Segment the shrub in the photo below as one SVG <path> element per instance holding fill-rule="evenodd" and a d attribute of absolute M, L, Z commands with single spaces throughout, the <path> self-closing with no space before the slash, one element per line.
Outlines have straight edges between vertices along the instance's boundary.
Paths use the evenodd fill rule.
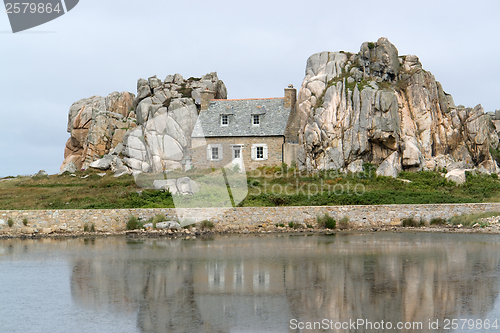
<path fill-rule="evenodd" d="M 500 212 L 484 212 L 486 213 L 469 214 L 465 214 L 454 216 L 450 219 L 450 224 L 453 225 L 459 225 L 461 224 L 466 227 L 469 227 L 477 223 L 481 223 L 481 219 L 490 217 L 499 216 L 500 216 Z"/>
<path fill-rule="evenodd" d="M 409 217 L 402 220 L 402 226 L 405 227 L 420 227 L 425 225 L 425 223 L 423 219 L 417 220 L 416 219 L 412 217 Z"/>
<path fill-rule="evenodd" d="M 341 218 L 339 222 L 339 227 L 341 230 L 348 229 L 349 227 L 349 218 L 346 216 L 345 216 Z"/>
<path fill-rule="evenodd" d="M 368 45 L 369 49 L 374 49 L 375 48 L 375 44 L 373 42 L 369 42 Z"/>
<path fill-rule="evenodd" d="M 214 223 L 208 220 L 203 220 L 205 221 L 200 222 L 200 227 L 207 229 L 213 229 L 214 227 Z"/>
<path fill-rule="evenodd" d="M 291 221 L 291 222 L 288 223 L 288 226 L 291 228 L 296 229 L 300 227 L 300 224 L 296 222 Z"/>
<path fill-rule="evenodd" d="M 14 223 L 14 220 L 11 218 L 9 218 L 8 221 L 8 225 L 9 227 L 13 227 Z"/>
<path fill-rule="evenodd" d="M 86 232 L 90 231 L 89 230 L 89 226 L 86 222 L 83 227 L 83 231 Z"/>
<path fill-rule="evenodd" d="M 285 224 L 281 223 L 278 223 L 277 222 L 276 227 L 285 227 Z"/>
<path fill-rule="evenodd" d="M 432 218 L 430 221 L 430 225 L 446 225 L 447 223 L 446 219 L 442 218 Z"/>
<path fill-rule="evenodd" d="M 317 218 L 317 222 L 319 226 L 324 228 L 331 229 L 335 229 L 336 227 L 336 221 L 326 213 L 325 212 L 324 216 L 318 216 Z"/>
<path fill-rule="evenodd" d="M 142 223 L 139 222 L 138 218 L 134 216 L 130 216 L 127 222 L 126 226 L 127 230 L 134 230 L 142 228 Z"/>
<path fill-rule="evenodd" d="M 158 214 L 151 218 L 149 222 L 151 222 L 153 224 L 153 228 L 156 228 L 156 225 L 157 223 L 167 221 L 167 219 L 165 215 L 163 214 Z"/>
<path fill-rule="evenodd" d="M 28 219 L 27 218 L 23 218 L 23 221 L 22 222 L 24 226 L 27 226 L 28 224 Z"/>

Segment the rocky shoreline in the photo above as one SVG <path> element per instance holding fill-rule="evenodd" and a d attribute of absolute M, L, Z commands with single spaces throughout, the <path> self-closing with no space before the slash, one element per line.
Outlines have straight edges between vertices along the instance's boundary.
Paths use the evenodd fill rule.
<path fill-rule="evenodd" d="M 176 230 L 161 230 L 153 229 L 127 230 L 111 232 L 83 232 L 85 231 L 71 232 L 31 233 L 6 233 L 0 236 L 0 240 L 17 238 L 22 239 L 65 238 L 106 237 L 126 236 L 132 238 L 183 238 L 234 234 L 253 235 L 276 234 L 292 234 L 325 235 L 342 234 L 364 232 L 419 232 L 442 233 L 459 233 L 500 234 L 500 227 L 497 216 L 495 223 L 485 227 L 464 227 L 460 225 L 456 226 L 447 225 L 443 226 L 408 227 L 394 226 L 368 227 L 356 227 L 340 229 L 331 229 L 314 227 L 310 228 L 298 227 L 300 228 L 274 226 L 272 225 L 251 227 L 247 227 L 242 229 L 236 228 L 221 227 L 217 226 L 212 229 L 196 228 Z"/>

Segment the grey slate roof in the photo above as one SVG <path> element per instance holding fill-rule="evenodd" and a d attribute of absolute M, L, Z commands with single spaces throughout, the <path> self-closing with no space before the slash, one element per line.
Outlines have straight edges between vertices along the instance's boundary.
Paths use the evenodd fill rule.
<path fill-rule="evenodd" d="M 266 99 L 250 99 L 228 100 L 212 100 L 207 111 L 201 111 L 197 122 L 191 137 L 221 137 L 264 136 L 284 136 L 291 108 L 284 108 L 284 98 L 268 98 Z M 260 114 L 260 125 L 256 126 L 252 124 L 252 115 Z M 227 114 L 229 123 L 226 127 L 221 125 L 221 115 Z"/>

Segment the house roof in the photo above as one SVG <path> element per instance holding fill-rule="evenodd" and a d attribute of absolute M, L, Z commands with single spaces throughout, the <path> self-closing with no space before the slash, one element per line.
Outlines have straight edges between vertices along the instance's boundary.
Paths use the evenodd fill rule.
<path fill-rule="evenodd" d="M 232 136 L 236 137 L 249 136 L 284 136 L 291 108 L 284 108 L 284 98 L 268 98 L 264 99 L 251 99 L 211 100 L 207 111 L 201 111 L 191 137 L 228 137 Z M 260 115 L 260 125 L 257 126 L 252 124 L 252 115 Z M 221 115 L 228 115 L 228 126 L 222 126 L 221 124 Z"/>

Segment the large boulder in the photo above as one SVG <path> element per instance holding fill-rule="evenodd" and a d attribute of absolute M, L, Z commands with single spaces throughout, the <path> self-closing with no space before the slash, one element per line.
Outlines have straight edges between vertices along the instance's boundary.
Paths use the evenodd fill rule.
<path fill-rule="evenodd" d="M 191 134 L 198 118 L 199 99 L 200 91 L 207 89 L 214 91 L 216 98 L 227 98 L 227 89 L 215 72 L 204 75 L 200 78 L 193 78 L 185 79 L 179 74 L 167 76 L 163 82 L 155 76 L 151 77 L 147 80 L 139 79 L 137 84 L 138 90 L 135 102 L 138 127 L 126 134 L 123 139 L 124 149 L 123 154 L 125 164 L 134 172 L 158 172 L 182 168 L 188 159 L 187 151 L 191 146 Z"/>
<path fill-rule="evenodd" d="M 74 163 L 77 169 L 85 169 L 89 167 L 89 164 L 106 154 L 122 141 L 127 130 L 136 126 L 136 122 L 133 110 L 134 94 L 127 92 L 113 92 L 106 97 L 94 96 L 76 102 L 70 107 L 68 119 L 68 125 L 67 129 L 71 136 L 68 140 L 66 144 L 64 156 L 64 161 L 60 168 L 61 172 L 69 163 Z"/>
<path fill-rule="evenodd" d="M 358 54 L 343 52 L 324 52 L 312 55 L 307 61 L 306 74 L 298 95 L 297 112 L 300 124 L 299 142 L 303 150 L 298 159 L 299 168 L 316 169 L 353 169 L 352 163 L 360 160 L 382 166 L 379 173 L 397 175 L 396 170 L 407 170 L 412 171 L 442 167 L 446 168 L 457 162 L 463 163 L 462 167 L 472 168 L 484 164 L 483 169 L 493 172 L 498 169 L 488 150 L 498 147 L 498 135 L 490 117 L 484 114 L 483 108 L 479 105 L 474 108 L 456 107 L 451 96 L 446 93 L 430 72 L 424 71 L 417 56 L 398 56 L 397 48 L 384 37 L 375 42 L 367 42 L 362 45 Z"/>
<path fill-rule="evenodd" d="M 215 91 L 215 98 L 223 99 L 227 97 L 227 90 L 223 82 L 217 76 L 216 71 L 200 77 L 184 79 L 180 74 L 170 75 L 163 81 L 155 76 L 145 79 L 139 79 L 137 83 L 137 97 L 127 92 L 114 92 L 106 97 L 94 96 L 75 102 L 69 110 L 68 131 L 71 135 L 66 144 L 65 151 L 65 159 L 61 167 L 61 173 L 71 162 L 78 169 L 86 169 L 92 167 L 104 170 L 111 169 L 115 172 L 115 176 L 140 172 L 157 172 L 182 168 L 189 159 L 187 152 L 191 145 L 191 134 L 197 119 L 200 105 L 200 91 L 207 89 Z M 116 156 L 111 161 L 102 157 L 108 155 Z"/>

